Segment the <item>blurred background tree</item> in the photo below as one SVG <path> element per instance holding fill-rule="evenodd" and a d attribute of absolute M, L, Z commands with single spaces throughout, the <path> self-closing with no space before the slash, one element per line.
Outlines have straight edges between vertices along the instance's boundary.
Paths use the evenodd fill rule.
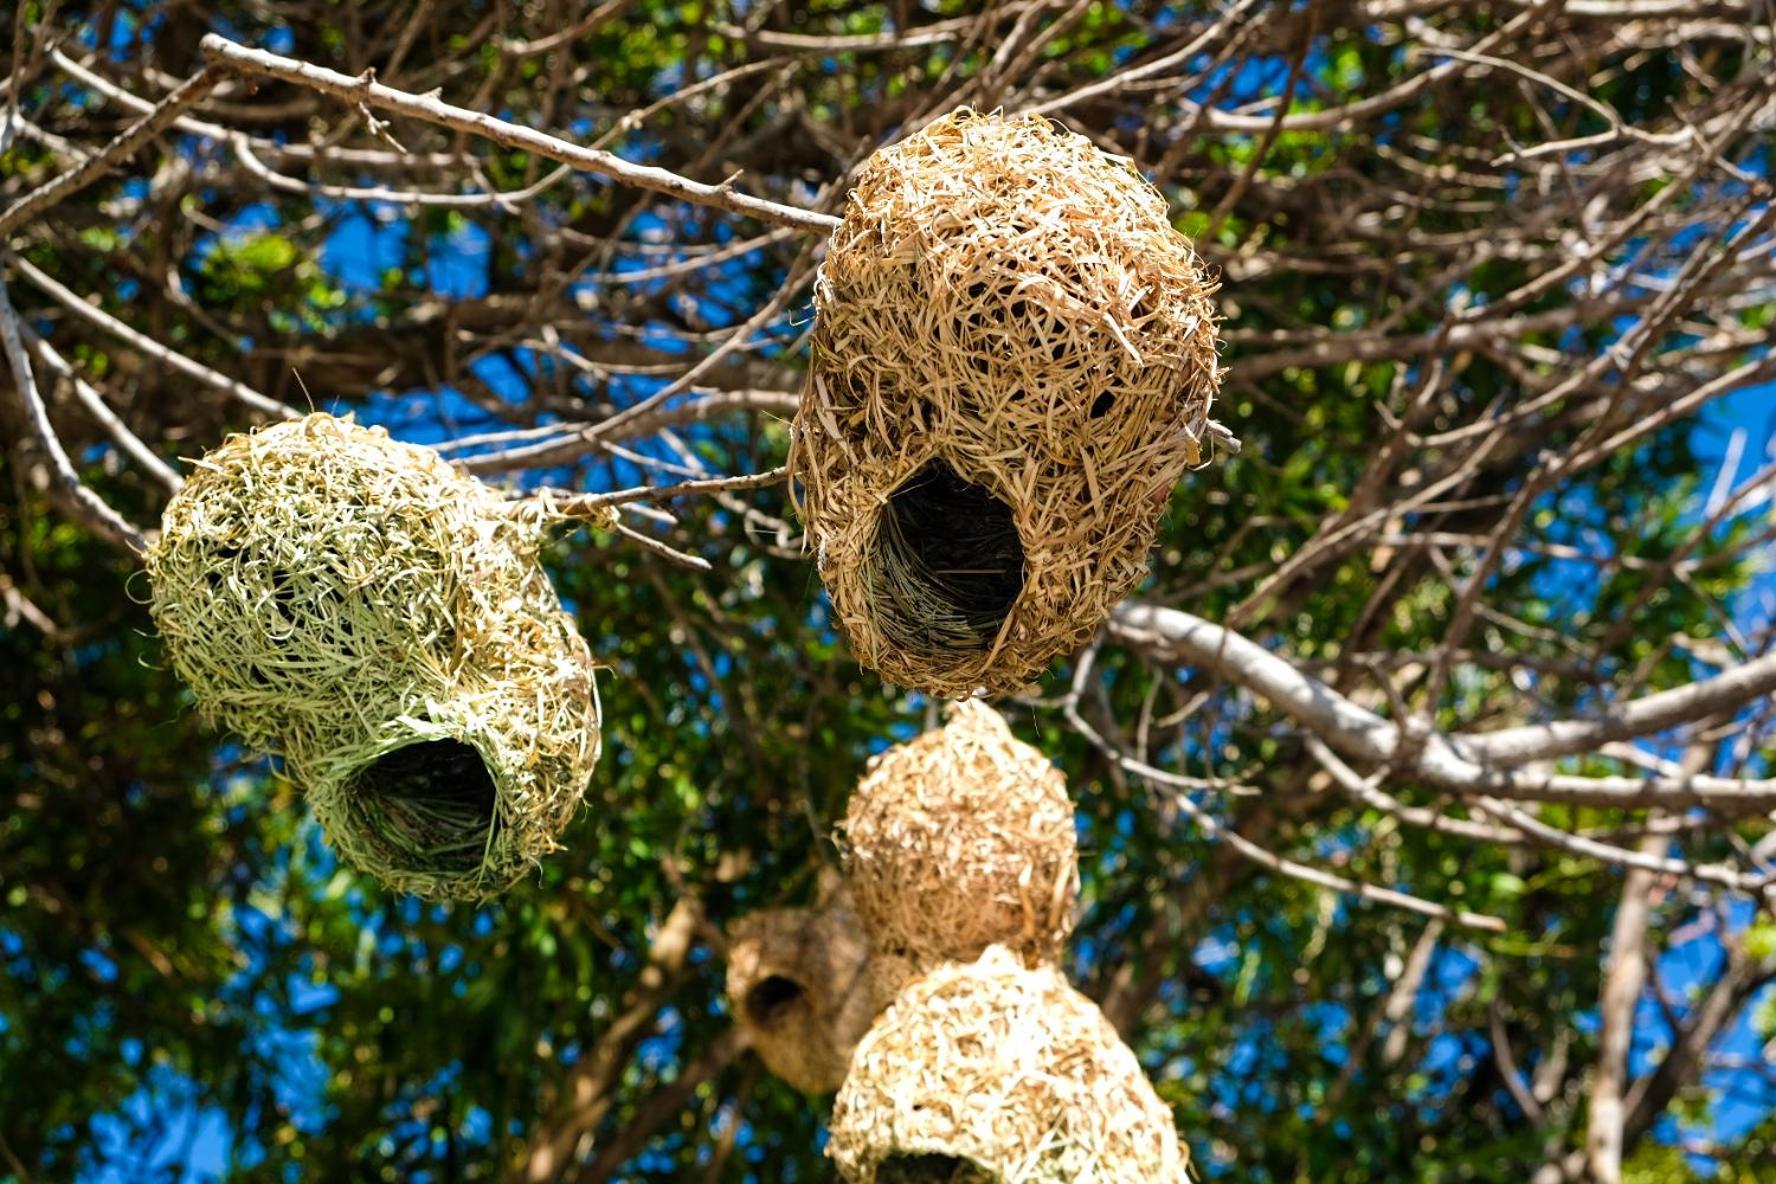
<path fill-rule="evenodd" d="M 1761 0 L 1241 0 L 1215 12 L 1149 3 L 663 2 L 25 2 L 1 32 L 0 271 L 33 378 L 0 367 L 0 720 L 0 1180 L 821 1180 L 824 1103 L 770 1079 L 734 1036 L 721 995 L 721 927 L 752 908 L 808 900 L 866 756 L 932 722 L 936 706 L 858 672 L 834 631 L 781 486 L 685 500 L 626 524 L 708 570 L 625 536 L 572 535 L 549 553 L 557 583 L 602 660 L 608 751 L 566 850 L 495 905 L 441 907 L 393 897 L 333 862 L 277 769 L 200 726 L 153 640 L 128 539 L 152 527 L 179 466 L 234 430 L 317 406 L 385 425 L 505 484 L 600 490 L 781 465 L 819 236 L 797 211 L 840 209 L 848 175 L 873 149 L 959 104 L 1046 112 L 1142 165 L 1221 276 L 1230 380 L 1218 413 L 1245 446 L 1179 487 L 1140 605 L 1197 614 L 1280 656 L 1305 688 L 1408 726 L 1380 755 L 1291 699 L 1288 687 L 1175 635 L 1182 617 L 1130 611 L 1006 712 L 1065 769 L 1079 804 L 1086 906 L 1068 969 L 1136 1046 L 1208 1180 L 1537 1184 L 1776 1180 L 1776 933 L 1769 679 L 1776 291 L 1768 135 L 1776 123 L 1771 11 Z M 248 72 L 200 73 L 205 33 L 477 112 L 730 190 L 694 201 L 559 163 L 540 150 Z M 1691 685 L 1705 690 L 1654 721 L 1496 763 L 1485 781 L 1434 776 L 1416 746 L 1549 720 L 1611 718 L 1626 703 Z M 736 214 L 729 192 L 775 204 Z"/>

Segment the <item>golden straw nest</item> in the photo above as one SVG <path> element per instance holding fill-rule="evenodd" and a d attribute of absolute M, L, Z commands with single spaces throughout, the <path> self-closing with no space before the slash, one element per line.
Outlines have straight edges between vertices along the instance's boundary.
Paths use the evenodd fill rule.
<path fill-rule="evenodd" d="M 879 754 L 851 795 L 842 832 L 847 881 L 873 950 L 877 1003 L 885 1003 L 905 979 L 942 961 L 970 961 L 994 944 L 1009 946 L 1031 961 L 1055 959 L 1073 926 L 1079 888 L 1075 817 L 1062 774 L 1041 752 L 1016 738 L 1000 713 L 979 702 L 963 702 L 953 707 L 947 724 Z"/>
<path fill-rule="evenodd" d="M 1171 226 L 1164 197 L 1128 162 L 1036 115 L 1009 117 L 961 109 L 873 156 L 862 169 L 818 275 L 810 364 L 789 458 L 809 538 L 840 623 L 861 663 L 892 683 L 954 698 L 1019 689 L 1086 639 L 1139 580 L 1171 489 L 1223 431 L 1208 416 L 1220 379 L 1212 282 L 1188 239 Z"/>
<path fill-rule="evenodd" d="M 1187 1153 L 1178 1140 L 1170 1113 L 1108 1021 L 1051 966 L 1028 970 L 1015 953 L 996 946 L 972 964 L 945 964 L 907 987 L 859 1044 L 834 1109 L 828 1152 L 849 1184 L 964 1179 L 1003 1184 L 1186 1184 Z"/>
<path fill-rule="evenodd" d="M 200 710 L 260 749 L 282 753 L 340 856 L 397 889 L 435 898 L 485 896 L 502 890 L 549 851 L 579 802 L 600 751 L 593 658 L 537 561 L 544 515 L 457 473 L 431 451 L 327 415 L 313 415 L 229 439 L 205 457 L 165 511 L 161 534 L 148 555 L 152 613 L 176 672 L 191 687 Z"/>
<path fill-rule="evenodd" d="M 874 1016 L 867 973 L 868 953 L 858 920 L 842 894 L 820 907 L 765 910 L 739 919 L 729 932 L 727 990 L 736 1022 L 748 1033 L 753 1048 L 773 1073 L 806 1093 L 829 1093 L 840 1087 L 853 1051 Z"/>

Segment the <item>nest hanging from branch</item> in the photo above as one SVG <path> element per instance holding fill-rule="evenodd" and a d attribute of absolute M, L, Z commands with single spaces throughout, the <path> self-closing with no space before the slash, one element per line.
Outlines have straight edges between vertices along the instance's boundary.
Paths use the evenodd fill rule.
<path fill-rule="evenodd" d="M 1164 197 L 1127 162 L 1036 115 L 1008 118 L 961 109 L 877 154 L 863 167 L 820 271 L 808 381 L 792 437 L 790 465 L 802 488 L 800 507 L 840 624 L 861 663 L 894 683 L 952 697 L 1017 689 L 1091 634 L 1140 577 L 1171 488 L 1224 431 L 1207 418 L 1220 378 L 1211 283 L 1189 241 L 1171 226 Z"/>
<path fill-rule="evenodd" d="M 203 712 L 259 749 L 281 752 L 340 856 L 397 889 L 433 898 L 482 897 L 502 890 L 550 850 L 581 799 L 600 749 L 592 657 L 536 560 L 546 514 L 531 504 L 514 504 L 445 464 L 434 452 L 330 416 L 314 415 L 228 440 L 205 458 L 165 512 L 161 535 L 148 555 L 153 615 L 173 663 Z"/>
<path fill-rule="evenodd" d="M 909 986 L 860 1042 L 834 1109 L 828 1150 L 848 1184 L 925 1184 L 961 1180 L 998 1184 L 1186 1184 L 1187 1153 L 1177 1139 L 1171 1115 L 1107 1020 L 1053 968 L 1026 969 L 1014 953 L 995 947 L 972 964 L 946 964 Z"/>
<path fill-rule="evenodd" d="M 727 991 L 735 1020 L 749 1033 L 752 1046 L 772 1072 L 802 1091 L 828 1094 L 840 1087 L 854 1048 L 873 1018 L 867 971 L 868 952 L 857 917 L 843 893 L 815 909 L 771 909 L 740 918 L 729 932 Z"/>
<path fill-rule="evenodd" d="M 1031 962 L 1055 959 L 1072 928 L 1079 887 L 1075 819 L 1062 774 L 1041 752 L 1016 738 L 999 712 L 976 701 L 955 705 L 948 723 L 878 755 L 850 797 L 842 832 L 847 880 L 871 943 L 876 1002 L 884 1005 L 905 979 L 943 961 L 972 961 L 991 945 L 1007 945 Z"/>

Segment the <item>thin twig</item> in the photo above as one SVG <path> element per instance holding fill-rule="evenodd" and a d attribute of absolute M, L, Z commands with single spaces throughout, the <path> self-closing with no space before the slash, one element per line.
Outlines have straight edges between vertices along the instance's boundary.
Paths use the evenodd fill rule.
<path fill-rule="evenodd" d="M 66 310 L 96 328 L 123 341 L 172 369 L 233 397 L 249 407 L 283 418 L 300 418 L 299 412 L 237 380 L 222 374 L 152 339 L 88 302 L 22 257 L 13 257 L 10 261 L 20 275 Z"/>
<path fill-rule="evenodd" d="M 170 492 L 177 492 L 182 486 L 182 479 L 172 467 L 135 435 L 92 386 L 45 339 L 21 324 L 25 340 L 45 366 L 71 385 L 77 397 L 88 412 L 112 437 L 122 451 L 134 459 Z"/>
<path fill-rule="evenodd" d="M 612 527 L 616 533 L 647 550 L 675 564 L 700 571 L 710 571 L 714 568 L 707 560 L 678 550 L 651 536 L 619 523 Z"/>
<path fill-rule="evenodd" d="M 147 541 L 145 535 L 81 481 L 50 420 L 48 410 L 37 387 L 21 331 L 22 326 L 8 296 L 4 281 L 0 279 L 0 339 L 13 374 L 15 389 L 33 435 L 49 460 L 62 489 L 77 512 L 106 538 L 123 544 L 139 554 L 147 552 Z"/>
<path fill-rule="evenodd" d="M 421 207 L 466 208 L 493 207 L 509 209 L 544 192 L 573 171 L 567 165 L 557 168 L 533 184 L 514 191 L 467 194 L 430 193 L 381 187 L 355 187 L 306 182 L 275 172 L 254 153 L 251 137 L 236 132 L 229 141 L 237 156 L 249 171 L 274 189 L 307 197 L 346 201 L 384 202 Z"/>
<path fill-rule="evenodd" d="M 199 72 L 158 103 L 151 112 L 123 131 L 100 151 L 28 194 L 0 213 L 0 241 L 4 239 L 28 219 L 36 218 L 63 200 L 101 178 L 115 166 L 128 159 L 175 121 L 181 113 L 202 100 L 225 76 L 224 70 L 211 66 Z"/>
<path fill-rule="evenodd" d="M 665 486 L 641 486 L 607 493 L 554 495 L 550 503 L 553 511 L 570 516 L 582 516 L 637 502 L 670 500 L 681 497 L 758 489 L 781 483 L 789 477 L 787 467 L 780 466 L 760 473 L 731 477 L 691 480 Z"/>
<path fill-rule="evenodd" d="M 728 180 L 715 185 L 691 180 L 663 168 L 636 164 L 606 151 L 587 148 L 523 126 L 443 102 L 438 98 L 412 94 L 376 82 L 372 71 L 356 78 L 291 58 L 243 46 L 212 33 L 201 40 L 200 50 L 209 61 L 245 74 L 270 77 L 354 103 L 389 111 L 486 138 L 504 147 L 520 149 L 637 187 L 779 225 L 825 234 L 836 228 L 838 220 L 830 215 L 786 205 L 735 191 Z"/>

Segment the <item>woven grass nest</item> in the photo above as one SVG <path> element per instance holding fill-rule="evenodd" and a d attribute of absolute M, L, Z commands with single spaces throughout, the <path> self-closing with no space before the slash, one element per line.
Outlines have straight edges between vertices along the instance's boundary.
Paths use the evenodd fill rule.
<path fill-rule="evenodd" d="M 1078 993 L 1051 967 L 1028 969 L 1014 952 L 995 946 L 974 963 L 944 965 L 908 986 L 859 1044 L 833 1113 L 828 1151 L 849 1184 L 934 1184 L 951 1181 L 1003 1184 L 1186 1184 L 1187 1153 L 1178 1140 L 1170 1112 L 1146 1079 L 1135 1057 L 1093 1003 Z"/>
<path fill-rule="evenodd" d="M 878 755 L 850 797 L 842 832 L 847 882 L 871 944 L 876 1001 L 885 1005 L 906 979 L 943 961 L 972 961 L 994 944 L 1010 947 L 1030 962 L 1055 960 L 1073 925 L 1079 887 L 1074 809 L 1061 773 L 1041 752 L 1016 738 L 1000 713 L 979 702 L 961 702 L 952 709 L 948 723 Z"/>
<path fill-rule="evenodd" d="M 865 163 L 818 275 L 810 365 L 789 458 L 807 531 L 839 621 L 859 661 L 892 683 L 954 698 L 1019 689 L 1088 637 L 1140 579 L 1171 488 L 1224 431 L 1208 417 L 1220 380 L 1212 283 L 1188 240 L 1171 226 L 1164 197 L 1130 164 L 1039 116 L 1004 117 L 960 108 Z"/>
<path fill-rule="evenodd" d="M 190 686 L 201 711 L 257 749 L 282 753 L 339 856 L 398 890 L 432 898 L 483 897 L 502 891 L 547 853 L 577 808 L 600 750 L 593 658 L 537 561 L 545 515 L 456 472 L 430 449 L 396 442 L 381 430 L 318 414 L 229 439 L 204 458 L 165 512 L 160 536 L 148 554 L 152 613 L 176 672 Z"/>
<path fill-rule="evenodd" d="M 842 1084 L 851 1055 L 874 1016 L 867 973 L 868 954 L 858 918 L 842 894 L 818 907 L 766 910 L 741 918 L 729 930 L 727 990 L 736 1022 L 748 1032 L 754 1050 L 774 1074 L 807 1093 L 831 1093 Z"/>

